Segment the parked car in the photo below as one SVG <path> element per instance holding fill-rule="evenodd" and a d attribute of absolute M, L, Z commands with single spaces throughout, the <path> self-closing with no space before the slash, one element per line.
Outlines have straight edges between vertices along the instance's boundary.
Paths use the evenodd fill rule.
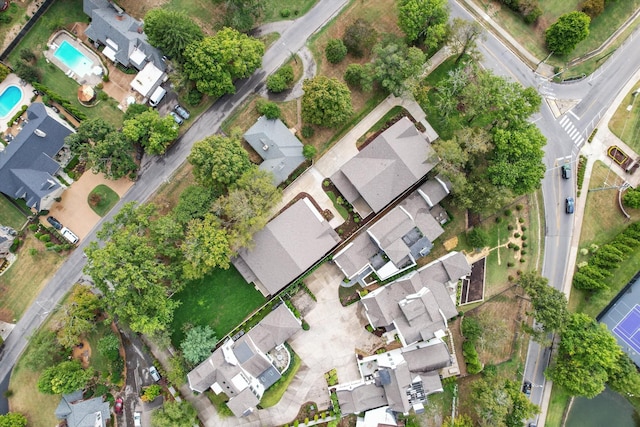
<path fill-rule="evenodd" d="M 48 215 L 47 220 L 51 225 L 53 227 L 57 230 L 61 230 L 63 227 L 61 223 L 54 217 Z"/>
<path fill-rule="evenodd" d="M 566 200 L 566 213 L 569 214 L 573 214 L 574 212 L 574 205 L 575 203 L 573 198 L 571 197 L 567 197 Z"/>
<path fill-rule="evenodd" d="M 571 167 L 570 163 L 566 163 L 561 166 L 562 177 L 565 179 L 570 179 L 571 177 Z"/>
<path fill-rule="evenodd" d="M 173 117 L 173 118 L 175 122 L 179 125 L 182 125 L 184 121 L 181 117 L 176 114 L 176 113 L 172 111 L 168 113 Z"/>
<path fill-rule="evenodd" d="M 159 381 L 161 378 L 161 377 L 155 366 L 151 366 L 149 370 L 151 376 L 155 382 Z"/>
<path fill-rule="evenodd" d="M 134 412 L 134 426 L 137 427 L 141 427 L 141 412 Z"/>
<path fill-rule="evenodd" d="M 525 395 L 530 396 L 532 387 L 532 383 L 528 381 L 524 381 L 523 388 L 522 390 Z"/>
<path fill-rule="evenodd" d="M 115 400 L 114 410 L 116 414 L 120 414 L 122 411 L 123 403 L 123 399 L 119 397 Z"/>
<path fill-rule="evenodd" d="M 181 117 L 185 120 L 187 120 L 190 118 L 190 114 L 188 110 L 187 110 L 179 104 L 176 104 L 174 107 L 174 111 Z"/>

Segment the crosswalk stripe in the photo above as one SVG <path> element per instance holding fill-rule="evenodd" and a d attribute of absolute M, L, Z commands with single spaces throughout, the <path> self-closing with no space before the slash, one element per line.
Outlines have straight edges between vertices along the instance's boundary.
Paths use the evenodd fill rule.
<path fill-rule="evenodd" d="M 576 129 L 573 131 L 572 131 L 570 135 L 571 139 L 575 140 L 575 138 L 579 135 L 579 131 Z"/>
<path fill-rule="evenodd" d="M 577 143 L 577 145 L 581 145 L 585 140 L 584 137 L 580 137 Z"/>
<path fill-rule="evenodd" d="M 567 116 L 563 116 L 559 123 L 560 123 L 561 126 L 563 126 L 568 119 L 568 117 Z"/>
<path fill-rule="evenodd" d="M 569 124 L 571 125 L 567 127 L 566 131 L 567 133 L 571 133 L 575 128 L 574 124 L 572 123 Z"/>

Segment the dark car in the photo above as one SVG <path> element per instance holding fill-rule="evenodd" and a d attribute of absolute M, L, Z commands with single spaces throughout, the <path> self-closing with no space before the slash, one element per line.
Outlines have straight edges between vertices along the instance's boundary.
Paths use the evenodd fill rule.
<path fill-rule="evenodd" d="M 184 122 L 184 120 L 174 112 L 172 111 L 168 113 L 172 116 L 172 117 L 175 122 L 179 125 L 182 125 Z"/>
<path fill-rule="evenodd" d="M 566 197 L 566 213 L 569 214 L 573 214 L 574 212 L 574 200 L 572 197 L 568 197 L 567 199 Z"/>
<path fill-rule="evenodd" d="M 566 164 L 562 165 L 561 172 L 562 170 L 562 177 L 565 179 L 570 179 L 571 177 L 571 167 L 570 163 L 564 163 Z"/>
<path fill-rule="evenodd" d="M 188 110 L 187 110 L 179 104 L 176 104 L 174 107 L 174 111 L 181 117 L 186 120 L 187 120 L 190 118 L 190 114 Z"/>
<path fill-rule="evenodd" d="M 61 223 L 55 218 L 51 216 L 50 216 L 46 218 L 48 219 L 47 220 L 51 225 L 53 227 L 57 230 L 61 230 L 63 227 Z"/>
<path fill-rule="evenodd" d="M 532 387 L 532 383 L 528 381 L 525 381 L 523 385 L 523 389 L 522 390 L 525 395 L 530 396 Z"/>
<path fill-rule="evenodd" d="M 115 400 L 114 410 L 116 414 L 120 414 L 122 411 L 123 403 L 123 399 L 119 397 Z"/>

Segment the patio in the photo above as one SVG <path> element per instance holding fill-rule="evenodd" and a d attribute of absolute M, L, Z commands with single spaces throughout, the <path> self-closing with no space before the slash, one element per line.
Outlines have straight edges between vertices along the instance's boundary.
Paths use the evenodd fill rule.
<path fill-rule="evenodd" d="M 52 63 L 62 70 L 67 76 L 73 79 L 80 85 L 89 84 L 87 85 L 95 86 L 102 83 L 102 77 L 105 72 L 102 62 L 98 55 L 67 32 L 63 30 L 56 33 L 51 37 L 47 44 L 50 49 L 43 52 L 43 53 L 48 62 Z M 66 58 L 66 53 L 76 53 L 76 51 L 83 57 L 76 61 L 75 58 Z M 65 51 L 65 57 L 61 57 L 60 53 L 63 51 L 59 49 L 69 49 Z M 65 44 L 71 45 L 66 48 Z"/>
<path fill-rule="evenodd" d="M 24 105 L 31 105 L 31 98 L 34 95 L 32 86 L 19 78 L 16 74 L 9 74 L 5 80 L 0 83 L 0 94 L 4 93 L 9 87 L 14 86 L 20 89 L 21 93 L 20 99 L 15 104 L 4 116 L 0 117 L 0 132 L 5 132 L 8 128 L 7 123 L 20 109 Z M 2 151 L 2 147 L 0 145 L 0 151 Z"/>

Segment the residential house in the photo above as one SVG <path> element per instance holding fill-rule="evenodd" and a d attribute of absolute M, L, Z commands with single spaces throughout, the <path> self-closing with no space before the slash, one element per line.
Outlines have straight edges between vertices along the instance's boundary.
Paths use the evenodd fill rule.
<path fill-rule="evenodd" d="M 251 413 L 260 401 L 264 392 L 279 379 L 288 366 L 288 364 L 280 370 L 276 365 L 286 354 L 290 362 L 290 355 L 283 344 L 301 328 L 301 323 L 284 304 L 280 304 L 253 328 L 239 337 L 229 339 L 208 358 L 187 375 L 190 389 L 202 393 L 209 389 L 213 390 L 216 394 L 223 393 L 229 398 L 227 405 L 236 416 L 245 416 Z M 275 357 L 271 355 L 272 351 L 278 353 Z"/>
<path fill-rule="evenodd" d="M 298 139 L 284 124 L 280 119 L 268 119 L 262 115 L 251 128 L 244 134 L 244 138 L 249 144 L 264 161 L 259 165 L 260 170 L 265 170 L 271 172 L 274 178 L 274 185 L 278 185 L 285 181 L 305 160 L 303 153 L 303 145 Z"/>
<path fill-rule="evenodd" d="M 403 344 L 401 348 L 370 356 L 358 358 L 358 366 L 362 380 L 334 386 L 343 413 L 358 413 L 377 408 L 387 408 L 393 412 L 406 414 L 412 409 L 417 412 L 421 412 L 428 396 L 433 393 L 442 391 L 441 373 L 453 364 L 454 360 L 444 340 L 448 327 L 447 320 L 457 315 L 457 310 L 454 302 L 458 280 L 470 273 L 471 269 L 464 256 L 457 252 L 453 252 L 429 264 L 363 296 L 360 302 L 363 312 L 372 327 L 384 329 L 389 340 L 397 339 Z"/>
<path fill-rule="evenodd" d="M 20 132 L 0 154 L 0 192 L 14 199 L 24 199 L 27 205 L 37 211 L 49 209 L 56 198 L 60 196 L 65 188 L 55 176 L 62 166 L 54 159 L 63 149 L 65 137 L 72 133 L 71 127 L 55 115 L 49 115 L 43 103 L 32 103 L 26 111 L 27 117 Z"/>
<path fill-rule="evenodd" d="M 463 254 L 458 252 L 452 252 L 431 263 L 365 295 L 360 302 L 366 317 L 373 328 L 382 328 L 389 332 L 396 333 L 404 346 L 415 343 L 443 337 L 448 326 L 447 320 L 456 316 L 458 312 L 455 303 L 457 284 L 460 279 L 470 274 L 471 268 Z"/>
<path fill-rule="evenodd" d="M 450 183 L 441 177 L 436 177 L 427 181 L 407 197 L 397 206 L 360 234 L 334 256 L 334 261 L 348 279 L 363 282 L 366 277 L 374 272 L 382 281 L 415 266 L 417 259 L 426 255 L 431 251 L 433 241 L 439 237 L 444 231 L 440 224 L 442 213 L 438 204 L 449 192 Z"/>
<path fill-rule="evenodd" d="M 373 212 L 378 213 L 412 186 L 421 180 L 438 162 L 437 155 L 424 135 L 420 133 L 412 122 L 406 116 L 394 124 L 382 133 L 332 175 L 331 179 L 342 195 L 363 218 Z"/>
<path fill-rule="evenodd" d="M 95 47 L 104 46 L 102 52 L 108 59 L 125 67 L 137 69 L 139 72 L 131 83 L 131 88 L 139 93 L 146 99 L 168 78 L 162 52 L 150 45 L 143 31 L 143 22 L 137 20 L 124 12 L 117 4 L 109 0 L 83 0 L 83 11 L 91 18 L 91 22 L 85 31 L 86 36 L 93 41 Z"/>
<path fill-rule="evenodd" d="M 67 427 L 105 427 L 111 416 L 110 411 L 109 403 L 104 401 L 102 396 L 84 400 L 82 390 L 69 394 L 63 394 L 61 401 L 55 411 L 56 419 L 65 420 Z"/>
<path fill-rule="evenodd" d="M 266 296 L 275 294 L 311 267 L 331 250 L 340 242 L 340 238 L 309 199 L 305 197 L 287 208 L 273 219 L 261 230 L 253 235 L 252 248 L 242 248 L 232 262 L 247 282 L 252 283 Z"/>

